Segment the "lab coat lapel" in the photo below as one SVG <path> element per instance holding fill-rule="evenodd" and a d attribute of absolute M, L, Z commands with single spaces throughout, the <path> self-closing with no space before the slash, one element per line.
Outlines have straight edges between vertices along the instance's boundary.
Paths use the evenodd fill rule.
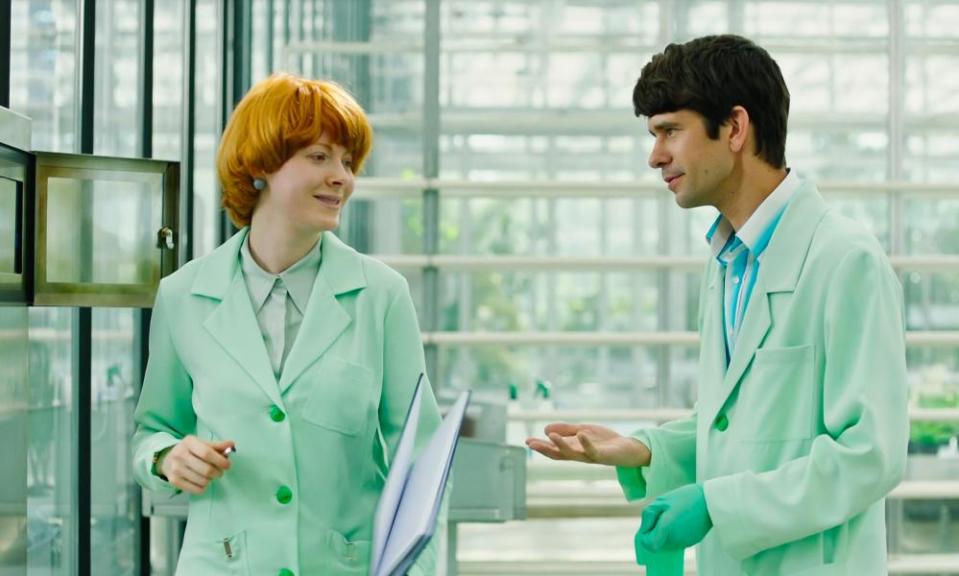
<path fill-rule="evenodd" d="M 701 380 L 699 388 L 699 401 L 701 416 L 711 419 L 711 414 L 719 409 L 713 407 L 715 403 L 724 401 L 724 397 L 720 399 L 720 391 L 727 368 L 724 334 L 723 309 L 724 270 L 713 260 L 709 263 L 708 276 L 708 288 L 704 294 L 705 300 L 701 305 L 706 306 L 702 325 L 700 359 Z"/>
<path fill-rule="evenodd" d="M 250 376 L 263 390 L 274 404 L 280 404 L 275 377 L 268 357 L 260 328 L 255 317 L 247 288 L 242 274 L 238 273 L 224 299 L 207 319 L 204 326 L 209 333 Z"/>
<path fill-rule="evenodd" d="M 815 231 L 826 212 L 827 208 L 815 185 L 805 179 L 789 203 L 761 260 L 759 272 L 728 367 L 713 401 L 708 404 L 703 415 L 709 423 L 715 418 L 742 379 L 773 326 L 774 321 L 771 309 L 772 294 L 793 292 L 799 280 Z M 715 290 L 719 295 L 710 302 L 714 318 L 718 316 L 719 333 L 707 341 L 704 334 L 703 345 L 710 345 L 722 352 L 723 341 L 722 336 L 723 325 L 722 318 L 723 302 L 721 280 L 717 280 Z"/>
<path fill-rule="evenodd" d="M 274 404 L 280 404 L 276 380 L 272 370 L 261 333 L 238 260 L 240 247 L 246 238 L 247 228 L 244 228 L 206 258 L 195 279 L 192 291 L 194 295 L 217 299 L 221 301 L 203 323 L 204 328 L 210 335 L 245 372 L 259 385 Z"/>
<path fill-rule="evenodd" d="M 728 367 L 725 373 L 719 393 L 719 405 L 715 407 L 717 413 L 739 382 L 768 333 L 771 326 L 771 319 L 769 301 L 763 278 L 762 267 L 759 273 L 743 321 L 738 338 L 733 348 Z"/>
<path fill-rule="evenodd" d="M 332 233 L 326 232 L 322 241 L 322 257 L 321 264 L 299 332 L 286 360 L 280 379 L 279 388 L 281 394 L 285 393 L 307 368 L 319 359 L 352 323 L 352 318 L 336 297 L 366 287 L 366 281 L 362 263 L 358 254 L 340 241 Z"/>

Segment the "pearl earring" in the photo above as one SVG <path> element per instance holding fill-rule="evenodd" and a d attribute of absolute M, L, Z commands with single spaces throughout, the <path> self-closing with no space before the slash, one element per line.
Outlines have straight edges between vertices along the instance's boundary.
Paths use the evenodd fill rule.
<path fill-rule="evenodd" d="M 259 178 L 253 178 L 253 186 L 256 190 L 260 191 L 264 190 L 267 186 L 266 180 Z"/>

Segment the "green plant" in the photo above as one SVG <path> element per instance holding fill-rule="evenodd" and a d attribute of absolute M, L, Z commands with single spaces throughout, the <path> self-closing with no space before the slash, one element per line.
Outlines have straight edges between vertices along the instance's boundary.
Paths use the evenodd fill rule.
<path fill-rule="evenodd" d="M 959 434 L 959 425 L 949 422 L 916 421 L 911 424 L 910 431 L 910 440 L 915 443 L 923 445 L 940 445 L 948 443 L 950 438 Z M 915 399 L 915 405 L 920 408 L 953 408 L 959 405 L 959 394 L 953 393 L 918 393 Z"/>

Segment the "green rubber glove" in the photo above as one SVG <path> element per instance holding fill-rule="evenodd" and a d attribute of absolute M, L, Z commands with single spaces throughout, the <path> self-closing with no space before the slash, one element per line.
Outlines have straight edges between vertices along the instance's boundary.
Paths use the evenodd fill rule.
<path fill-rule="evenodd" d="M 707 507 L 702 484 L 691 484 L 669 492 L 656 499 L 643 510 L 642 522 L 637 538 L 642 546 L 649 551 L 656 552 L 663 550 L 680 550 L 695 545 L 703 539 L 712 527 L 712 523 Z"/>
<path fill-rule="evenodd" d="M 646 566 L 646 576 L 683 576 L 684 572 L 684 550 L 665 550 L 657 552 L 652 552 L 646 549 L 641 545 L 640 540 L 641 535 L 638 531 L 635 536 L 634 543 L 637 564 Z"/>

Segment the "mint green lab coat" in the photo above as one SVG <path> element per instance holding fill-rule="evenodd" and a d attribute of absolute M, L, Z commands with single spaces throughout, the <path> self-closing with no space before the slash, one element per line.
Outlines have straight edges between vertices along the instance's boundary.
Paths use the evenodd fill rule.
<path fill-rule="evenodd" d="M 728 368 L 723 339 L 723 272 L 712 258 L 705 273 L 700 302 L 701 345 L 697 404 L 692 417 L 635 433 L 653 452 L 650 467 L 617 469 L 620 482 L 628 499 L 650 498 L 691 482 L 701 482 L 714 526 L 697 550 L 697 565 L 701 576 L 811 576 L 886 575 L 885 495 L 900 482 L 904 471 L 908 436 L 906 375 L 901 287 L 881 247 L 871 234 L 827 207 L 814 185 L 805 181 L 790 202 L 763 257 L 757 281 Z"/>
<path fill-rule="evenodd" d="M 419 374 L 425 370 L 420 333 L 405 278 L 377 261 L 354 251 L 328 232 L 322 240 L 322 262 L 299 332 L 277 383 L 239 266 L 238 251 L 248 232 L 245 228 L 211 254 L 191 262 L 160 283 L 152 318 L 149 362 L 135 417 L 137 428 L 133 443 L 135 477 L 143 487 L 161 494 L 173 494 L 172 486 L 151 472 L 152 455 L 191 433 L 205 440 L 235 439 L 237 452 L 231 455 L 232 467 L 198 496 L 190 496 L 187 528 L 177 569 L 177 576 L 296 575 L 367 575 L 374 512 Z M 417 443 L 421 446 L 440 422 L 435 398 L 427 385 Z M 432 574 L 435 568 L 435 546 L 431 544 L 410 574 Z"/>

